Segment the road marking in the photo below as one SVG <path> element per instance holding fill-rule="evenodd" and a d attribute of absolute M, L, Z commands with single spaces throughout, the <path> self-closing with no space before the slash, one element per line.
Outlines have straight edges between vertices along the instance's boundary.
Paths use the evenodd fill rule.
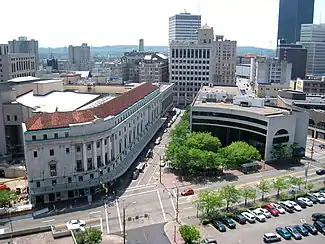
<path fill-rule="evenodd" d="M 55 221 L 55 219 L 49 219 L 51 220 L 47 220 L 43 221 L 43 223 L 47 223 Z"/>
<path fill-rule="evenodd" d="M 121 199 L 122 198 L 131 197 L 135 196 L 142 195 L 149 193 L 155 192 L 157 190 L 149 190 L 151 191 L 147 191 L 133 194 L 123 195 L 119 198 Z"/>
<path fill-rule="evenodd" d="M 173 197 L 169 191 L 168 190 L 168 194 L 173 208 L 175 215 L 175 220 L 176 218 L 176 210 L 175 205 L 173 199 Z"/>
<path fill-rule="evenodd" d="M 157 190 L 159 189 L 156 190 L 158 197 L 161 208 L 164 220 L 164 222 L 167 222 L 166 216 L 164 210 L 160 195 L 159 191 Z"/>
<path fill-rule="evenodd" d="M 120 213 L 119 207 L 117 199 L 116 198 L 116 203 L 117 213 L 119 221 L 120 229 L 121 233 L 123 231 L 121 218 Z"/>
<path fill-rule="evenodd" d="M 90 212 L 89 215 L 91 215 L 96 214 L 102 212 L 100 211 L 96 211 L 94 212 Z"/>
<path fill-rule="evenodd" d="M 150 182 L 155 174 L 156 172 L 157 174 L 157 168 L 160 167 L 160 161 L 159 164 L 155 167 L 154 171 L 151 176 L 147 184 L 148 186 L 150 183 Z M 158 173 L 159 173 L 159 172 L 158 171 Z"/>
<path fill-rule="evenodd" d="M 194 208 L 192 207 L 187 207 L 185 208 L 181 209 L 183 210 L 188 210 Z"/>
<path fill-rule="evenodd" d="M 143 185 L 131 187 L 127 188 L 125 192 L 140 190 L 140 189 L 147 188 L 155 187 L 158 185 L 156 184 L 150 184 L 148 185 Z"/>
<path fill-rule="evenodd" d="M 103 221 L 101 216 L 100 218 L 100 223 L 101 231 L 103 234 Z M 107 232 L 107 234 L 108 234 L 108 233 Z"/>
<path fill-rule="evenodd" d="M 105 211 L 106 225 L 107 234 L 109 234 L 109 224 L 108 217 L 107 206 L 105 202 Z"/>

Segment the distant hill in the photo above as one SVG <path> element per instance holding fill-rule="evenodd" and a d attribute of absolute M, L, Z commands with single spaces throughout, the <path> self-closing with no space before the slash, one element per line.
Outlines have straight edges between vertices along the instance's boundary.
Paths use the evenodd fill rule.
<path fill-rule="evenodd" d="M 119 45 L 115 46 L 109 46 L 95 47 L 91 47 L 91 51 L 93 56 L 111 56 L 115 57 L 122 56 L 126 52 L 134 50 L 137 50 L 138 46 L 134 45 Z M 257 54 L 269 56 L 275 56 L 275 50 L 271 49 L 260 48 L 247 46 L 242 47 L 238 47 L 237 51 L 237 55 L 242 55 L 248 53 L 253 54 Z M 49 57 L 51 51 L 53 57 L 57 57 L 60 58 L 67 57 L 68 53 L 68 47 L 59 47 L 57 48 L 39 48 L 39 51 L 41 58 L 45 58 Z M 165 54 L 169 53 L 168 52 L 168 46 L 145 46 L 145 50 L 149 51 L 158 52 Z"/>

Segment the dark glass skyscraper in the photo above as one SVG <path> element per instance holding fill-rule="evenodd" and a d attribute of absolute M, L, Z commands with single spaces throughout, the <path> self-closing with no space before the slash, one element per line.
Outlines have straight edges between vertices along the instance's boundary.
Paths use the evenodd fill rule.
<path fill-rule="evenodd" d="M 300 36 L 301 24 L 312 24 L 314 16 L 314 0 L 280 0 L 279 7 L 278 29 L 278 33 L 277 40 L 282 39 L 286 40 L 287 43 L 295 43 L 300 40 Z"/>

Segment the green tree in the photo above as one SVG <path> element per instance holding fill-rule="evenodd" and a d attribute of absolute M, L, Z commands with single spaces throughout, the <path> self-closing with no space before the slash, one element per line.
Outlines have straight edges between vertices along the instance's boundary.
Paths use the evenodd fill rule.
<path fill-rule="evenodd" d="M 240 193 L 242 197 L 244 197 L 245 202 L 245 206 L 247 205 L 248 199 L 252 199 L 252 200 L 256 199 L 257 195 L 256 190 L 255 188 L 247 187 L 245 188 L 240 189 Z"/>
<path fill-rule="evenodd" d="M 284 190 L 288 188 L 288 184 L 286 180 L 286 178 L 282 177 L 276 177 L 278 178 L 274 178 L 272 182 L 272 188 L 276 190 L 277 190 L 277 197 L 279 197 L 281 189 L 282 190 Z"/>
<path fill-rule="evenodd" d="M 293 185 L 298 186 L 299 192 L 301 189 L 301 185 L 305 183 L 305 180 L 304 179 L 299 177 L 295 177 L 291 176 L 289 182 Z"/>
<path fill-rule="evenodd" d="M 289 144 L 279 143 L 281 144 L 277 144 L 273 145 L 273 147 L 271 151 L 271 154 L 273 159 L 282 160 L 286 160 L 291 159 L 295 156 L 301 157 L 303 155 L 297 155 L 298 150 L 300 147 L 298 143 Z"/>
<path fill-rule="evenodd" d="M 198 199 L 197 201 L 202 212 L 203 212 L 207 215 L 205 216 L 210 216 L 211 212 L 216 210 L 216 208 L 219 208 L 223 206 L 223 203 L 222 198 L 218 191 L 212 190 L 204 190 L 199 192 Z"/>
<path fill-rule="evenodd" d="M 270 190 L 270 186 L 269 182 L 263 179 L 258 183 L 257 188 L 261 191 L 262 197 L 261 195 L 261 200 L 264 201 L 264 199 L 265 193 L 266 193 Z"/>
<path fill-rule="evenodd" d="M 210 134 L 212 133 L 202 132 L 191 132 L 187 137 L 185 143 L 188 148 L 200 149 L 201 150 L 206 151 L 210 151 L 216 153 L 220 147 L 221 146 L 221 142 L 220 141 L 217 137 L 214 137 Z"/>
<path fill-rule="evenodd" d="M 245 142 L 239 141 L 237 141 L 232 143 L 228 146 L 219 151 L 218 159 L 222 161 L 220 162 L 224 167 L 222 168 L 237 168 L 246 163 L 252 162 L 254 161 L 261 160 L 261 156 L 258 150 Z"/>
<path fill-rule="evenodd" d="M 0 190 L 0 207 L 8 207 L 10 204 L 10 202 L 15 201 L 17 199 L 17 195 L 16 192 L 8 190 Z"/>
<path fill-rule="evenodd" d="M 201 236 L 199 231 L 195 226 L 189 225 L 183 225 L 179 227 L 179 231 L 182 237 L 186 244 L 190 244 L 194 243 L 194 242 L 199 240 Z"/>
<path fill-rule="evenodd" d="M 102 231 L 96 228 L 85 228 L 87 229 L 83 232 L 81 232 L 75 233 L 75 237 L 77 244 L 100 244 L 102 241 Z"/>
<path fill-rule="evenodd" d="M 314 186 L 310 181 L 309 183 L 307 183 L 306 187 L 309 193 L 310 190 L 311 191 Z"/>
<path fill-rule="evenodd" d="M 228 212 L 229 207 L 233 204 L 238 202 L 240 199 L 240 192 L 236 187 L 232 185 L 227 185 L 229 186 L 225 186 L 220 189 L 219 193 L 222 199 L 225 201 L 226 209 Z"/>

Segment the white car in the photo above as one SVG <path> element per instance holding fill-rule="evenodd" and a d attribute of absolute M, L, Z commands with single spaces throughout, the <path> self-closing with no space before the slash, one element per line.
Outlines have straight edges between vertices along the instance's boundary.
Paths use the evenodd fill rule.
<path fill-rule="evenodd" d="M 292 201 L 286 201 L 293 206 L 294 210 L 298 211 L 302 211 L 302 207 L 297 204 L 296 202 Z"/>
<path fill-rule="evenodd" d="M 300 197 L 297 199 L 303 202 L 308 206 L 313 206 L 313 203 L 310 199 L 302 197 Z"/>
<path fill-rule="evenodd" d="M 166 129 L 165 128 L 164 133 L 167 133 L 168 131 L 168 129 Z"/>
<path fill-rule="evenodd" d="M 84 222 L 86 221 L 80 220 L 72 220 L 66 223 L 66 225 L 67 229 L 70 230 L 83 230 L 86 223 Z"/>
<path fill-rule="evenodd" d="M 161 141 L 161 137 L 158 137 L 155 142 L 156 145 L 159 145 Z"/>
<path fill-rule="evenodd" d="M 271 218 L 271 214 L 268 210 L 261 208 L 260 208 L 255 209 L 259 211 L 267 218 Z"/>
<path fill-rule="evenodd" d="M 242 212 L 241 214 L 244 216 L 249 223 L 255 223 L 256 221 L 256 219 L 254 215 L 248 212 Z"/>
<path fill-rule="evenodd" d="M 260 211 L 256 209 L 254 210 L 247 210 L 248 212 L 254 215 L 256 219 L 260 222 L 265 222 L 266 220 L 266 218 L 264 214 Z"/>
<path fill-rule="evenodd" d="M 316 197 L 318 202 L 321 203 L 325 203 L 325 199 L 323 195 L 319 193 L 309 193 L 307 194 L 315 197 Z"/>
<path fill-rule="evenodd" d="M 285 214 L 286 213 L 285 209 L 280 206 L 280 205 L 275 203 L 271 203 L 272 206 L 277 209 L 280 213 L 281 214 Z"/>

